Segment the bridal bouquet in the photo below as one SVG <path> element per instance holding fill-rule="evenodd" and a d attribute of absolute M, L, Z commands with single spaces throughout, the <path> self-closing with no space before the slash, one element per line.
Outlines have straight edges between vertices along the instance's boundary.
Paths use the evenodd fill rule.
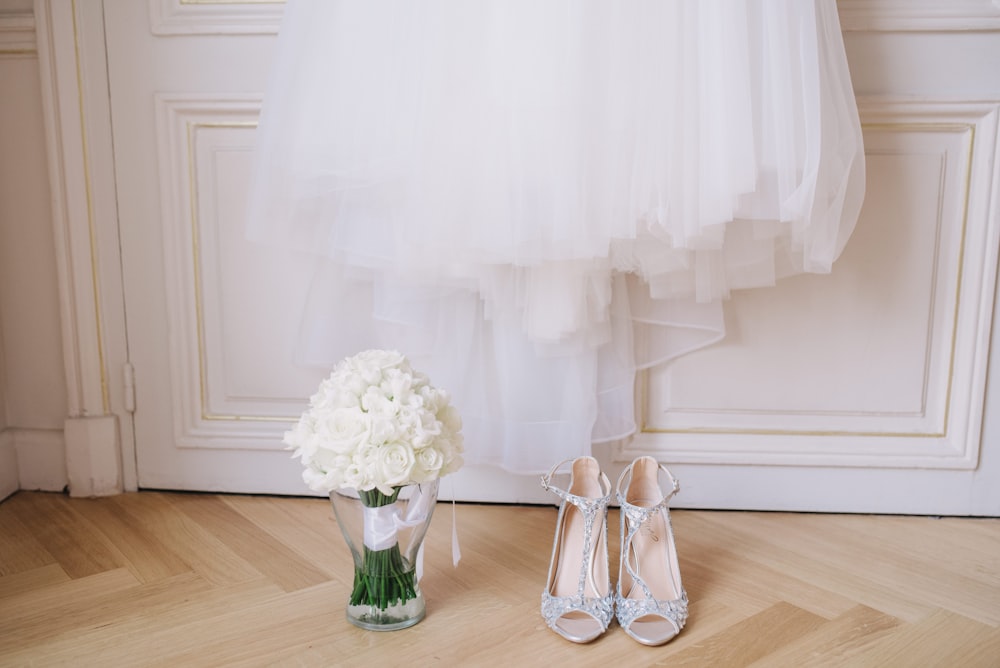
<path fill-rule="evenodd" d="M 407 359 L 397 351 L 369 350 L 342 360 L 322 383 L 294 428 L 285 434 L 284 442 L 304 464 L 303 479 L 313 490 L 329 493 L 337 511 L 336 490 L 347 488 L 355 490 L 364 508 L 363 549 L 359 554 L 338 512 L 338 519 L 355 556 L 355 580 L 350 605 L 383 610 L 419 596 L 413 565 L 402 558 L 397 539 L 397 529 L 429 519 L 433 500 L 410 499 L 410 516 L 402 518 L 402 502 L 396 502 L 403 487 L 433 482 L 463 466 L 461 420 L 446 391 L 431 386 L 427 377 L 413 369 Z"/>

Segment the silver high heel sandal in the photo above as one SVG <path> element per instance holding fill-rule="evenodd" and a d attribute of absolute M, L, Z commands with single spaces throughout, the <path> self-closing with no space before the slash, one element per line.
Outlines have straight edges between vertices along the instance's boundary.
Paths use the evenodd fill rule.
<path fill-rule="evenodd" d="M 542 488 L 553 492 L 563 500 L 560 505 L 546 589 L 542 593 L 541 612 L 549 627 L 564 638 L 581 644 L 592 641 L 607 629 L 613 614 L 613 596 L 609 579 L 607 537 L 607 508 L 611 495 L 611 485 L 606 475 L 600 471 L 597 461 L 591 457 L 580 457 L 574 460 L 568 492 L 553 485 L 551 480 L 556 471 L 570 460 L 556 464 L 548 474 L 542 477 Z"/>
<path fill-rule="evenodd" d="M 617 482 L 616 493 L 621 509 L 621 551 L 619 575 L 615 598 L 616 614 L 620 625 L 632 638 L 646 645 L 662 645 L 678 634 L 686 622 L 688 611 L 688 599 L 682 585 L 668 506 L 670 498 L 679 491 L 679 484 L 666 467 L 649 456 L 636 458 L 622 473 Z M 673 487 L 665 496 L 659 487 L 658 474 L 662 469 Z M 623 495 L 622 488 L 627 482 L 627 490 Z"/>

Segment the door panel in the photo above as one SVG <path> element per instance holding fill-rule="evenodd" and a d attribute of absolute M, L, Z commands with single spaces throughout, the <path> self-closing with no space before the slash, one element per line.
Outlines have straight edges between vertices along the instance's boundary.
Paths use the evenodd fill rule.
<path fill-rule="evenodd" d="M 913 101 L 897 85 L 934 37 L 918 32 L 901 39 L 863 30 L 866 18 L 852 5 L 851 25 L 862 28 L 847 41 L 860 91 L 868 161 L 868 197 L 856 232 L 832 275 L 790 278 L 773 288 L 738 293 L 726 305 L 727 336 L 724 342 L 640 375 L 637 411 L 644 427 L 634 439 L 596 448 L 611 476 L 638 454 L 651 453 L 669 463 L 686 485 L 677 505 L 703 507 L 947 513 L 1000 513 L 998 495 L 984 491 L 1000 486 L 998 455 L 980 448 L 997 256 L 997 102 L 939 102 Z M 282 448 L 281 437 L 325 373 L 295 364 L 296 335 L 312 274 L 309 264 L 248 242 L 241 231 L 255 127 L 281 3 L 161 0 L 104 0 L 129 350 L 136 378 L 135 436 L 140 487 L 306 494 L 299 467 Z M 551 502 L 534 478 L 469 466 L 442 486 L 443 497 L 506 502 Z M 968 100 L 1000 99 L 987 70 L 967 76 Z M 1000 56 L 1000 45 L 984 41 L 980 47 Z M 955 44 L 973 35 L 946 34 Z"/>

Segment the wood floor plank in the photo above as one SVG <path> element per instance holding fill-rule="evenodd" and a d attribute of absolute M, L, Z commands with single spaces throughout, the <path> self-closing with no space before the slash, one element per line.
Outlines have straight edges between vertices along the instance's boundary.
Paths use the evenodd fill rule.
<path fill-rule="evenodd" d="M 738 535 L 720 532 L 714 524 L 699 522 L 695 516 L 687 524 L 684 542 L 678 541 L 683 581 L 690 596 L 703 596 L 751 615 L 780 601 L 785 601 L 823 617 L 832 618 L 844 613 L 858 604 L 851 598 L 830 590 L 814 581 L 795 576 L 783 567 L 781 557 L 768 559 L 766 563 L 756 558 L 756 550 L 761 549 L 760 537 L 755 537 L 753 542 Z"/>
<path fill-rule="evenodd" d="M 271 600 L 234 609 L 214 620 L 215 637 L 209 646 L 185 641 L 192 634 L 178 634 L 170 652 L 159 657 L 153 665 L 169 668 L 176 666 L 210 666 L 247 664 L 262 665 L 274 650 L 274 638 L 281 638 L 281 644 L 287 647 L 306 647 L 318 639 L 338 634 L 365 633 L 343 622 L 342 607 L 330 594 L 336 585 L 332 583 L 308 589 L 299 589 Z M 369 642 L 380 642 L 369 638 Z"/>
<path fill-rule="evenodd" d="M 557 510 L 550 507 L 521 507 L 460 505 L 457 509 L 457 525 L 459 529 L 462 558 L 457 569 L 453 565 L 451 547 L 451 504 L 439 504 L 425 542 L 425 590 L 429 596 L 450 597 L 459 591 L 491 587 L 498 605 L 510 606 L 521 604 L 524 591 L 531 592 L 531 598 L 539 598 L 546 579 Z M 495 575 L 485 580 L 480 575 L 483 568 L 489 568 Z"/>
<path fill-rule="evenodd" d="M 124 565 L 124 560 L 118 551 L 101 536 L 95 527 L 78 514 L 73 506 L 67 504 L 60 495 L 49 494 L 17 495 L 6 502 L 11 504 L 19 519 L 31 534 L 62 567 L 70 577 L 75 578 L 98 574 Z"/>
<path fill-rule="evenodd" d="M 79 630 L 102 629 L 112 626 L 141 610 L 145 616 L 162 607 L 173 607 L 177 601 L 208 592 L 211 586 L 192 572 L 188 572 L 149 584 L 134 582 L 132 586 L 93 592 L 91 596 L 68 595 L 57 605 L 46 606 L 45 610 L 34 610 L 29 614 L 24 612 L 8 622 L 0 633 L 0 646 L 9 649 L 13 649 L 40 645 L 66 633 Z"/>
<path fill-rule="evenodd" d="M 39 567 L 0 577 L 0 599 L 6 598 L 24 593 L 30 594 L 50 585 L 65 583 L 71 581 L 69 577 L 59 565 L 53 562 Z"/>
<path fill-rule="evenodd" d="M 327 582 L 331 577 L 322 571 L 229 506 L 219 496 L 205 496 L 197 499 L 181 497 L 176 502 L 177 507 L 189 517 L 245 559 L 258 571 L 289 592 Z"/>
<path fill-rule="evenodd" d="M 672 655 L 670 661 L 670 666 L 725 666 L 734 668 L 750 665 L 827 623 L 823 618 L 786 603 L 779 603 L 730 627 L 708 639 L 703 643 Z"/>
<path fill-rule="evenodd" d="M 223 502 L 255 525 L 264 528 L 273 539 L 288 547 L 322 571 L 329 578 L 341 578 L 346 582 L 353 579 L 352 557 L 333 515 L 329 501 L 321 499 L 281 499 L 273 497 L 259 497 L 239 495 L 223 497 Z"/>
<path fill-rule="evenodd" d="M 996 668 L 1000 663 L 1000 629 L 961 616 L 950 611 L 938 610 L 919 622 L 899 628 L 896 632 L 881 639 L 855 658 L 856 665 L 869 667 L 918 665 L 929 666 L 960 666 L 964 668 Z"/>
<path fill-rule="evenodd" d="M 0 505 L 0 576 L 5 576 L 56 563 L 55 559 L 38 540 L 31 530 L 17 516 L 19 503 L 11 499 Z"/>
<path fill-rule="evenodd" d="M 891 534 L 880 527 L 877 531 L 863 522 L 861 516 L 852 516 L 852 526 L 843 527 L 831 521 L 823 533 L 825 551 L 844 568 L 850 567 L 850 561 L 863 551 L 868 556 L 861 568 L 856 569 L 861 577 L 872 585 L 879 585 L 915 601 L 923 601 L 930 607 L 941 607 L 989 624 L 1000 624 L 1000 583 L 987 584 L 981 579 L 970 577 L 964 569 L 957 570 L 942 566 L 942 561 L 952 547 L 943 541 L 928 539 L 933 533 L 933 518 L 914 518 L 913 527 L 908 535 L 898 531 Z M 805 527 L 804 515 L 792 515 L 785 520 L 791 529 L 797 526 Z M 774 517 L 768 520 L 773 528 L 778 522 Z M 904 544 L 913 546 L 914 550 L 902 549 Z M 915 550 L 922 550 L 923 556 L 917 556 Z M 957 591 L 964 592 L 961 596 L 954 596 Z M 894 544 L 894 539 L 905 539 Z"/>
<path fill-rule="evenodd" d="M 33 663 L 40 665 L 97 666 L 144 666 L 159 664 L 163 659 L 192 646 L 207 646 L 212 644 L 216 632 L 215 621 L 242 609 L 255 608 L 261 616 L 277 620 L 283 620 L 268 613 L 269 605 L 285 596 L 285 592 L 265 579 L 222 585 L 203 593 L 184 591 L 182 596 L 174 597 L 174 605 L 133 606 L 120 609 L 131 613 L 111 623 L 82 625 L 30 648 L 0 650 L 0 665 L 27 665 Z M 162 588 L 167 580 L 144 587 Z"/>
<path fill-rule="evenodd" d="M 185 562 L 164 542 L 148 529 L 156 521 L 155 517 L 131 512 L 128 504 L 116 496 L 82 500 L 73 506 L 77 512 L 93 524 L 113 543 L 126 559 L 125 565 L 132 570 L 140 581 L 148 583 L 189 572 L 193 569 Z"/>
<path fill-rule="evenodd" d="M 74 623 L 96 603 L 106 596 L 129 590 L 139 584 L 127 568 L 117 568 L 104 572 L 75 579 L 62 583 L 47 584 L 34 591 L 20 593 L 5 599 L 0 607 L 0 648 L 7 650 L 25 643 L 32 644 L 31 637 L 25 637 L 26 629 L 37 629 L 44 633 L 50 622 Z"/>
<path fill-rule="evenodd" d="M 901 621 L 865 606 L 857 606 L 844 614 L 793 641 L 776 651 L 768 654 L 752 665 L 759 668 L 793 666 L 800 668 L 819 666 L 838 666 L 851 665 L 861 653 L 865 652 L 875 643 L 900 627 Z"/>
<path fill-rule="evenodd" d="M 943 570 L 975 580 L 994 588 L 1000 586 L 1000 532 L 995 531 L 995 520 L 980 518 L 943 518 L 886 516 L 879 518 L 878 542 L 886 550 L 914 558 L 923 563 L 933 562 Z M 855 531 L 863 531 L 870 517 L 854 515 L 831 515 L 829 523 Z M 934 540 L 928 540 L 927 536 L 934 536 Z"/>
<path fill-rule="evenodd" d="M 20 492 L 0 505 L 0 526 L 12 527 L 18 537 L 0 536 L 10 575 L 0 576 L 0 665 L 135 666 L 386 666 L 390 665 L 551 666 L 757 665 L 766 666 L 995 666 L 1000 652 L 1000 624 L 990 623 L 989 606 L 1000 607 L 1000 568 L 990 551 L 1000 540 L 1000 521 L 693 511 L 672 511 L 684 583 L 691 599 L 688 625 L 676 639 L 657 649 L 639 645 L 613 623 L 607 634 L 585 647 L 564 641 L 546 627 L 538 609 L 552 546 L 557 508 L 460 504 L 456 509 L 463 556 L 457 570 L 451 563 L 451 505 L 439 504 L 425 544 L 424 590 L 428 617 L 410 630 L 378 634 L 354 628 L 343 618 L 353 569 L 326 500 L 147 492 L 96 500 L 73 499 L 64 495 Z M 609 512 L 612 579 L 618 559 L 618 510 Z M 98 559 L 71 554 L 71 545 L 105 551 Z M 53 539 L 52 530 L 68 534 L 68 539 Z"/>
<path fill-rule="evenodd" d="M 231 549 L 208 530 L 177 508 L 176 502 L 190 498 L 186 495 L 151 492 L 122 494 L 116 503 L 126 506 L 137 516 L 141 516 L 146 523 L 146 530 L 162 543 L 170 545 L 172 551 L 204 579 L 219 586 L 255 581 L 263 577 L 248 561 Z"/>
<path fill-rule="evenodd" d="M 788 576 L 815 583 L 832 592 L 905 621 L 916 621 L 931 613 L 935 606 L 920 598 L 915 598 L 900 590 L 895 582 L 886 582 L 874 576 L 871 570 L 873 543 L 854 535 L 848 542 L 825 521 L 823 516 L 799 515 L 788 513 L 720 513 L 703 515 L 704 521 L 716 531 L 727 532 L 740 546 L 740 552 L 747 558 L 766 564 Z M 812 523 L 802 522 L 802 518 L 813 518 Z"/>

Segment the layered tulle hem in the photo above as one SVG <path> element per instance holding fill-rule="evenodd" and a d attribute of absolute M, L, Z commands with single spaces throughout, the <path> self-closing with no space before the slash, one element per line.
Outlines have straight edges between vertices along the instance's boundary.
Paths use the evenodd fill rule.
<path fill-rule="evenodd" d="M 793 0 L 593 1 L 293 0 L 288 3 L 259 129 L 248 229 L 250 238 L 325 258 L 327 264 L 305 317 L 303 359 L 329 363 L 362 347 L 391 346 L 425 360 L 435 383 L 451 388 L 469 426 L 470 461 L 498 463 L 515 470 L 542 470 L 559 454 L 578 455 L 596 441 L 626 437 L 634 431 L 632 387 L 635 371 L 707 345 L 723 336 L 719 302 L 734 290 L 771 285 L 781 277 L 803 272 L 828 272 L 848 240 L 860 209 L 865 182 L 861 132 L 833 0 Z"/>

